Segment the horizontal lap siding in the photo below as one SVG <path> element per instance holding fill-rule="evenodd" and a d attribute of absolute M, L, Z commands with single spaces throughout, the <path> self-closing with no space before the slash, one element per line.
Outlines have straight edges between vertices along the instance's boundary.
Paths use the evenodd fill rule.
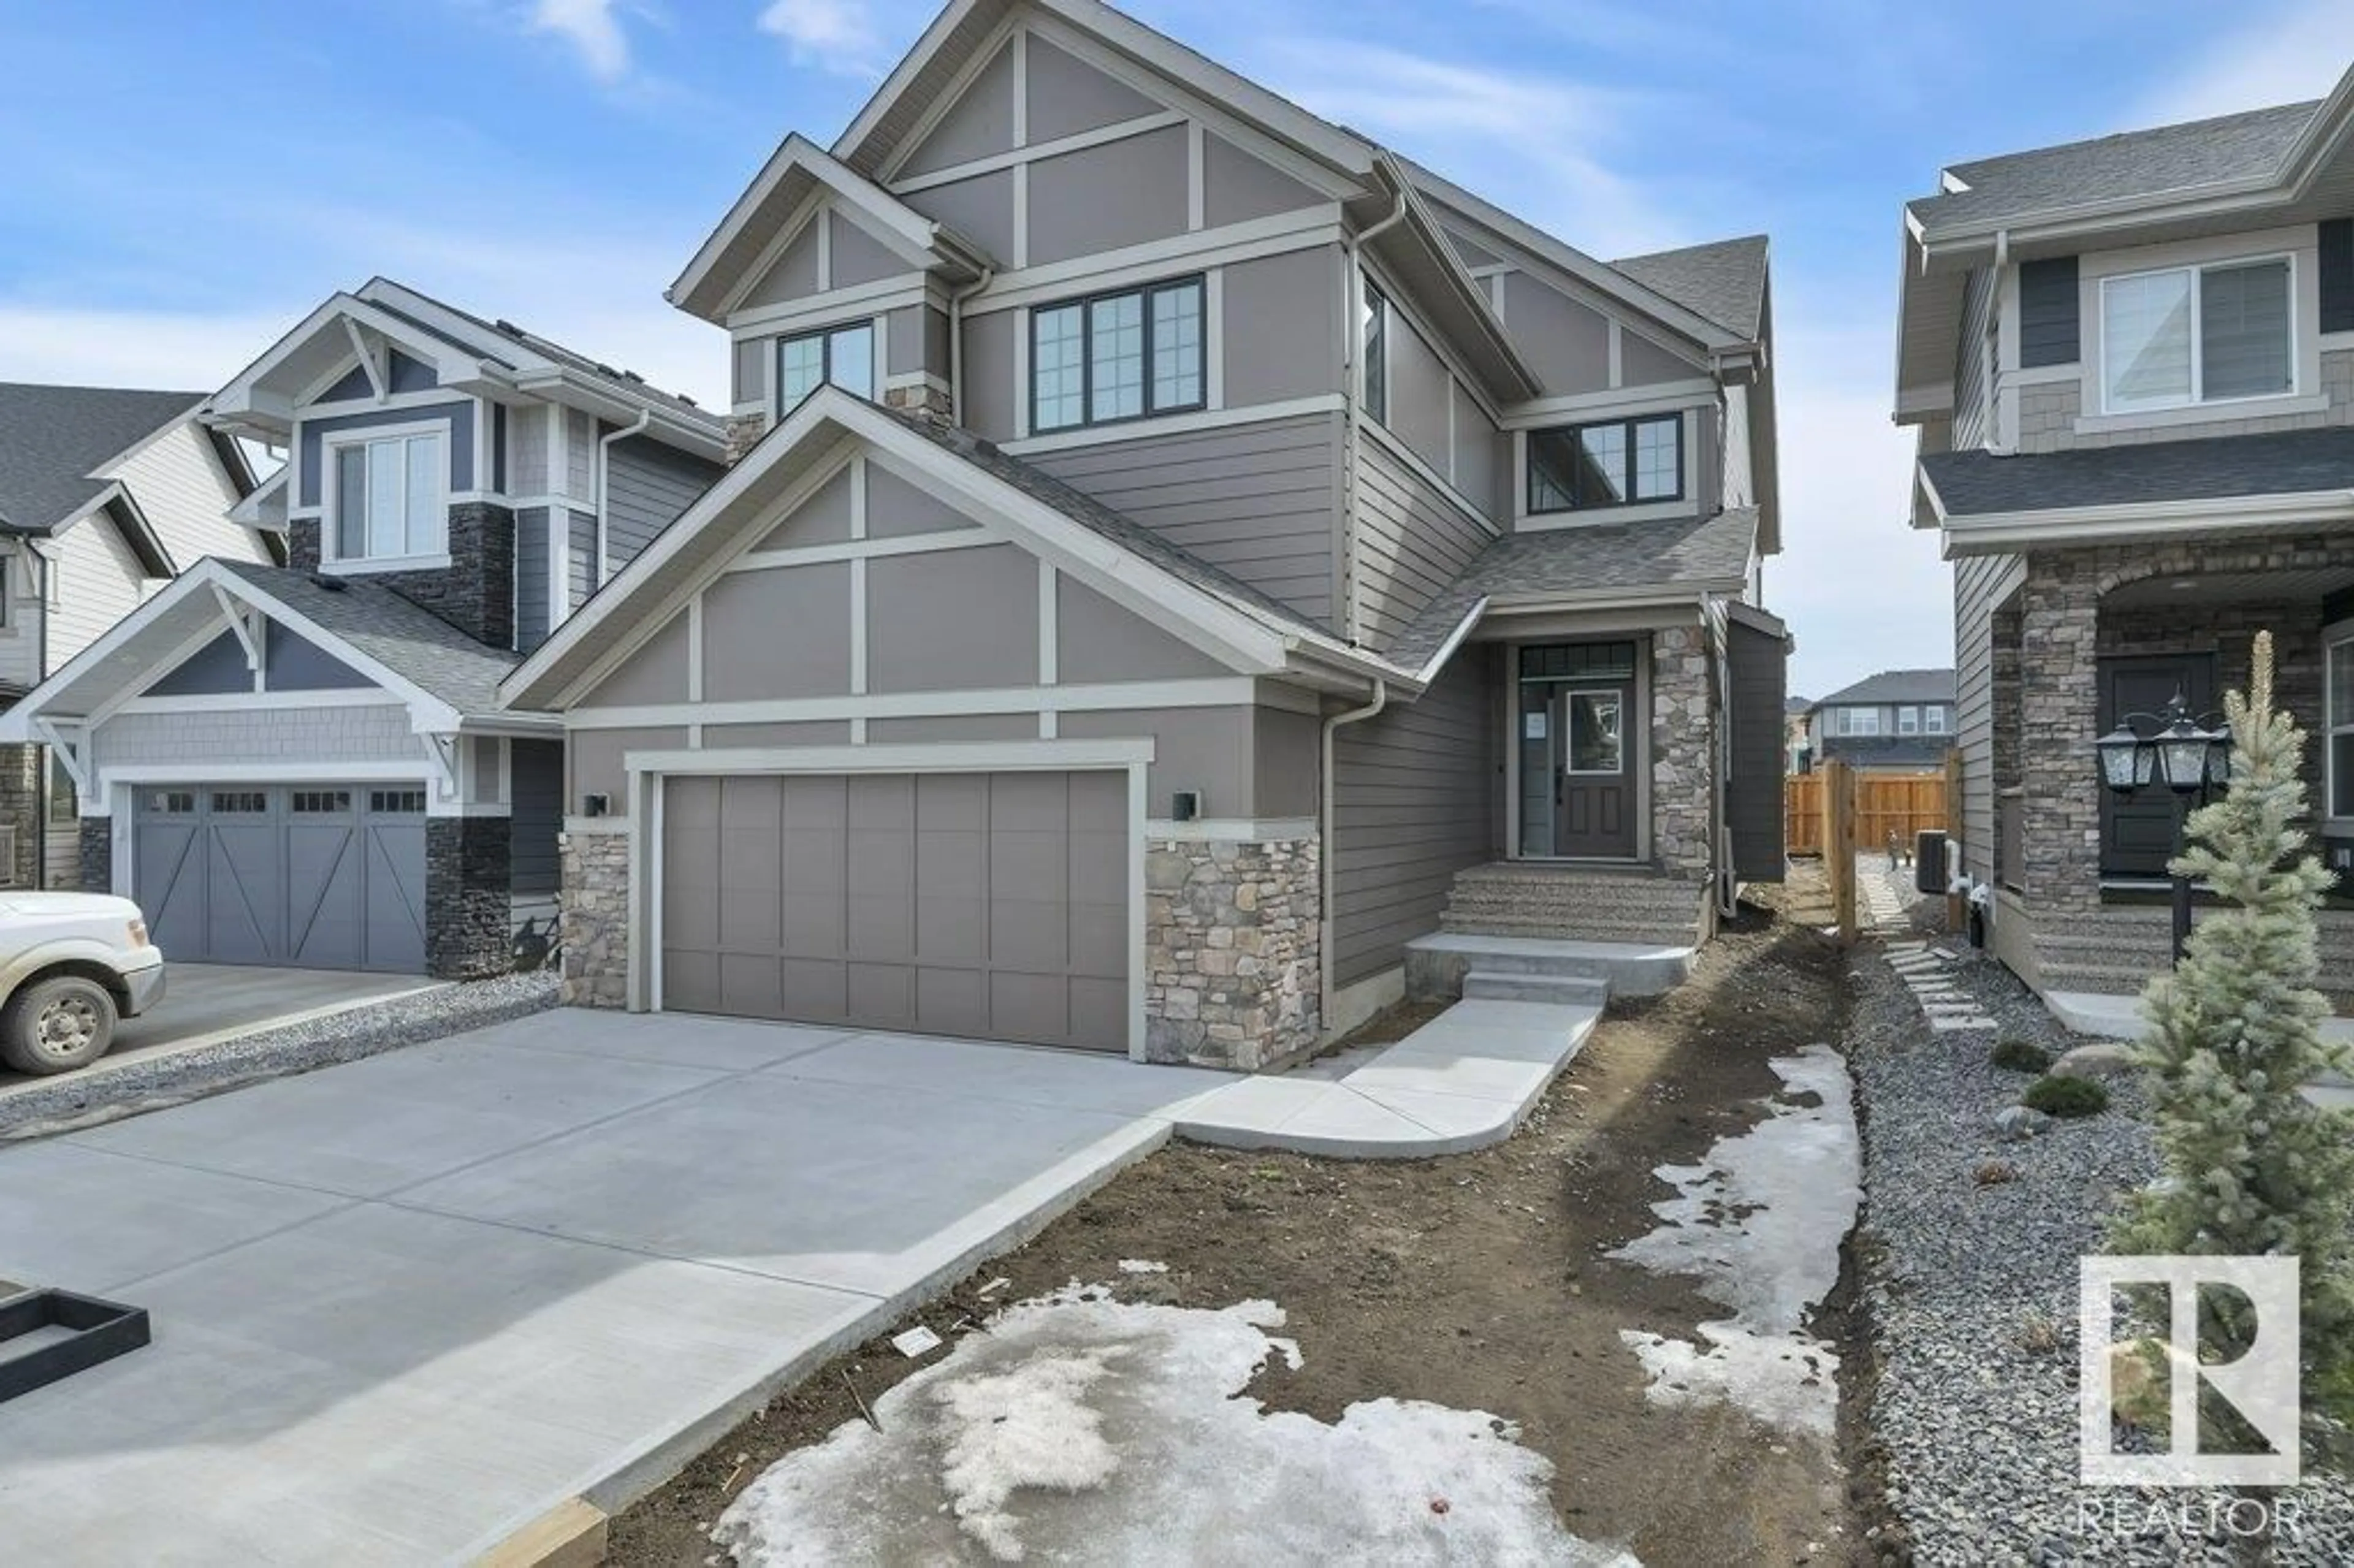
<path fill-rule="evenodd" d="M 1493 536 L 1375 440 L 1363 441 L 1357 475 L 1360 635 L 1375 647 L 1386 647 L 1401 630 L 1459 574 Z"/>
<path fill-rule="evenodd" d="M 1316 621 L 1331 625 L 1338 416 L 1312 416 L 1040 453 L 1029 459 L 1034 465 Z"/>
<path fill-rule="evenodd" d="M 690 456 L 642 437 L 631 437 L 615 442 L 609 455 L 607 477 L 607 546 L 611 568 L 617 571 L 631 561 L 724 471 L 720 465 Z"/>
<path fill-rule="evenodd" d="M 1467 647 L 1420 699 L 1336 732 L 1335 747 L 1334 972 L 1339 984 L 1348 985 L 1401 963 L 1405 942 L 1437 929 L 1456 873 L 1493 858 L 1498 776 L 1491 674 L 1497 655 L 1491 647 Z"/>
<path fill-rule="evenodd" d="M 1966 870 L 1985 882 L 1994 879 L 1994 796 L 1992 745 L 1991 615 L 2020 581 L 2022 562 L 2020 556 L 1966 556 L 1956 562 L 1956 742 L 1963 755 L 1963 831 Z"/>

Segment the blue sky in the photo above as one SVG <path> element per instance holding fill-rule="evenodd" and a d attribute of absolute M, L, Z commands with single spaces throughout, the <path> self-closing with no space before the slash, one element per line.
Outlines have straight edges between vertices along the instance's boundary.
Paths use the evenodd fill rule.
<path fill-rule="evenodd" d="M 0 0 L 0 57 L 11 63 L 0 131 L 0 378 L 211 387 L 323 297 L 380 271 L 718 402 L 726 358 L 717 331 L 668 309 L 659 293 L 785 131 L 829 141 L 934 12 L 925 0 L 317 0 L 299 5 L 149 0 L 72 7 Z M 2255 0 L 2225 8 L 2175 0 L 1993 0 L 1945 7 L 1863 0 L 1463 0 L 1436 7 L 1417 0 L 1133 0 L 1140 18 L 1318 110 L 1385 141 L 1603 258 L 1760 229 L 1774 237 L 1787 552 L 1768 567 L 1768 600 L 1798 632 L 1792 689 L 1816 694 L 1881 667 L 1949 662 L 1948 589 L 1932 543 L 1903 528 L 1910 440 L 1887 423 L 1899 205 L 1952 160 L 2321 94 L 2354 55 L 2354 5 L 2343 0 Z"/>

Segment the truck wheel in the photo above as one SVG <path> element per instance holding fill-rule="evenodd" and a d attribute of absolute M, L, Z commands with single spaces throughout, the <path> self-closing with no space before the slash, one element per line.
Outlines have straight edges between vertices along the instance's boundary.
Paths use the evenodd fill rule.
<path fill-rule="evenodd" d="M 0 1010 L 0 1059 L 17 1071 L 34 1075 L 52 1075 L 83 1067 L 104 1054 L 111 1045 L 119 1013 L 111 995 L 102 984 L 80 976 L 64 974 L 20 988 Z"/>

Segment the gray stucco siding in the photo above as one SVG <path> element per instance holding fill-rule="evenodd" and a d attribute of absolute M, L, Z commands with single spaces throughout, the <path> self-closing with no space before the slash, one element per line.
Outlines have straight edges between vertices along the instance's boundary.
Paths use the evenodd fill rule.
<path fill-rule="evenodd" d="M 1336 247 L 1317 247 L 1227 265 L 1221 278 L 1224 407 L 1233 408 L 1337 391 L 1341 384 L 1341 262 Z"/>
<path fill-rule="evenodd" d="M 1621 328 L 1621 385 L 1629 388 L 1690 380 L 1708 374 L 1702 367 L 1638 332 Z"/>
<path fill-rule="evenodd" d="M 851 687 L 851 567 L 844 561 L 726 574 L 705 591 L 703 608 L 703 694 L 707 701 L 753 701 L 848 694 Z"/>
<path fill-rule="evenodd" d="M 767 402 L 769 395 L 769 367 L 776 353 L 776 338 L 760 337 L 737 341 L 733 347 L 733 400 L 737 403 Z"/>
<path fill-rule="evenodd" d="M 1318 192 L 1236 147 L 1214 132 L 1204 132 L 1204 200 L 1205 227 L 1215 228 L 1315 206 L 1323 199 Z"/>
<path fill-rule="evenodd" d="M 1253 814 L 1262 818 L 1314 818 L 1320 810 L 1320 771 L 1322 721 L 1319 715 L 1261 705 L 1255 709 Z"/>
<path fill-rule="evenodd" d="M 1034 162 L 1028 170 L 1028 263 L 1041 265 L 1172 237 L 1185 232 L 1189 175 L 1187 132 L 1180 125 Z"/>
<path fill-rule="evenodd" d="M 1503 285 L 1504 316 L 1510 337 L 1552 396 L 1560 396 L 1603 390 L 1609 387 L 1609 323 L 1602 313 L 1552 289 L 1523 272 L 1506 274 Z"/>
<path fill-rule="evenodd" d="M 1455 579 L 1493 536 L 1375 440 L 1362 440 L 1357 475 L 1360 634 L 1377 647 L 1385 647 L 1437 594 Z"/>
<path fill-rule="evenodd" d="M 1499 651 L 1487 644 L 1465 649 L 1419 699 L 1338 731 L 1335 739 L 1334 926 L 1333 963 L 1337 983 L 1349 985 L 1402 963 L 1405 942 L 1436 929 L 1456 874 L 1496 857 L 1500 779 L 1496 753 L 1499 727 L 1493 682 Z"/>
<path fill-rule="evenodd" d="M 978 244 L 1002 265 L 1010 265 L 1013 253 L 1014 221 L 1012 172 L 1002 169 L 988 174 L 904 193 L 901 198 L 917 212 L 954 229 Z"/>
<path fill-rule="evenodd" d="M 567 735 L 567 787 L 566 813 L 580 813 L 583 795 L 600 792 L 608 797 L 608 814 L 614 817 L 627 816 L 629 809 L 625 759 L 629 752 L 685 749 L 689 734 L 683 726 L 631 729 L 572 729 Z"/>
<path fill-rule="evenodd" d="M 684 702 L 688 695 L 689 626 L 684 615 L 673 618 L 578 702 L 581 708 L 627 707 Z"/>
<path fill-rule="evenodd" d="M 264 687 L 270 691 L 345 690 L 365 688 L 372 683 L 343 661 L 275 621 L 264 624 Z M 156 696 L 237 694 L 255 690 L 243 646 L 233 632 L 224 632 L 149 686 L 143 695 Z"/>
<path fill-rule="evenodd" d="M 1447 425 L 1453 381 L 1445 365 L 1417 329 L 1394 313 L 1389 345 L 1387 428 L 1424 461 L 1443 475 L 1449 462 Z"/>
<path fill-rule="evenodd" d="M 880 539 L 966 531 L 977 526 L 970 518 L 879 462 L 869 460 L 866 469 L 867 537 Z"/>
<path fill-rule="evenodd" d="M 1015 368 L 1017 327 L 1028 318 L 1026 311 L 1006 310 L 965 317 L 962 325 L 964 363 L 961 367 L 962 417 L 967 427 L 985 438 L 1001 442 L 1013 439 L 1023 392 Z"/>
<path fill-rule="evenodd" d="M 853 519 L 852 481 L 846 466 L 823 483 L 751 548 L 762 552 L 842 543 L 851 538 Z"/>
<path fill-rule="evenodd" d="M 474 488 L 474 408 L 472 398 L 451 402 L 299 420 L 296 438 L 301 456 L 299 505 L 308 508 L 321 504 L 323 442 L 326 436 L 385 427 L 435 423 L 444 426 L 450 465 L 448 485 L 453 493 Z"/>
<path fill-rule="evenodd" d="M 820 247 L 818 223 L 812 220 L 790 242 L 767 272 L 747 291 L 742 302 L 743 308 L 784 303 L 813 296 L 820 291 Z"/>
<path fill-rule="evenodd" d="M 1039 671 L 1038 567 L 1034 558 L 1011 544 L 931 553 L 875 557 L 867 563 L 866 665 L 869 692 L 887 693 L 1035 685 Z"/>
<path fill-rule="evenodd" d="M 887 312 L 885 374 L 892 376 L 928 373 L 946 380 L 949 374 L 949 323 L 945 313 L 928 305 L 903 306 Z"/>
<path fill-rule="evenodd" d="M 849 720 L 811 720 L 704 725 L 701 740 L 705 749 L 849 745 L 852 741 L 852 727 Z"/>
<path fill-rule="evenodd" d="M 999 48 L 898 168 L 902 175 L 920 175 L 1011 150 L 1013 145 L 1013 53 L 1010 46 Z"/>
<path fill-rule="evenodd" d="M 1164 106 L 1033 33 L 1025 40 L 1024 79 L 1027 90 L 1025 127 L 1029 143 L 1035 144 L 1153 113 Z"/>
<path fill-rule="evenodd" d="M 1458 383 L 1454 386 L 1455 424 L 1454 462 L 1450 483 L 1457 492 L 1483 509 L 1491 521 L 1511 516 L 1510 438 L 1489 418 L 1475 398 Z"/>
<path fill-rule="evenodd" d="M 1120 440 L 1034 455 L 1031 462 L 1316 620 L 1331 625 L 1339 454 L 1339 415 L 1314 414 L 1213 429 Z"/>
<path fill-rule="evenodd" d="M 1246 818 L 1257 815 L 1254 752 L 1256 707 L 1235 706 L 1070 712 L 1058 716 L 1058 735 L 1070 739 L 1150 738 L 1155 743 L 1155 755 L 1147 774 L 1146 815 L 1151 819 L 1170 816 L 1174 790 L 1201 790 L 1204 815 L 1216 818 Z"/>
<path fill-rule="evenodd" d="M 1008 713 L 872 718 L 868 722 L 868 741 L 873 744 L 925 744 L 1034 739 L 1039 735 L 1039 721 L 1034 713 Z"/>
<path fill-rule="evenodd" d="M 915 272 L 917 268 L 837 211 L 826 215 L 832 229 L 829 234 L 831 288 L 841 289 Z"/>
<path fill-rule="evenodd" d="M 1229 673 L 1219 662 L 1124 609 L 1066 574 L 1058 574 L 1056 646 L 1059 670 L 1069 683 L 1090 683 L 1218 677 Z"/>
<path fill-rule="evenodd" d="M 723 466 L 683 452 L 643 436 L 631 436 L 614 441 L 609 451 L 606 482 L 607 552 L 611 570 L 617 571 L 629 563 L 724 471 Z"/>

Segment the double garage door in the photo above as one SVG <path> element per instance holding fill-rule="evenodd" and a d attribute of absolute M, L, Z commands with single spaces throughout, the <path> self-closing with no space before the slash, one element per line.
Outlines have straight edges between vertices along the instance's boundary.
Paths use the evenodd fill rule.
<path fill-rule="evenodd" d="M 145 786 L 137 790 L 133 829 L 133 893 L 166 959 L 418 973 L 425 968 L 426 795 L 421 785 L 350 784 L 267 786 L 223 783 Z"/>
<path fill-rule="evenodd" d="M 1082 771 L 905 775 L 670 777 L 663 781 L 660 921 L 661 1005 L 670 1009 L 1120 1051 L 1127 1049 L 1130 956 L 1128 775 Z"/>

